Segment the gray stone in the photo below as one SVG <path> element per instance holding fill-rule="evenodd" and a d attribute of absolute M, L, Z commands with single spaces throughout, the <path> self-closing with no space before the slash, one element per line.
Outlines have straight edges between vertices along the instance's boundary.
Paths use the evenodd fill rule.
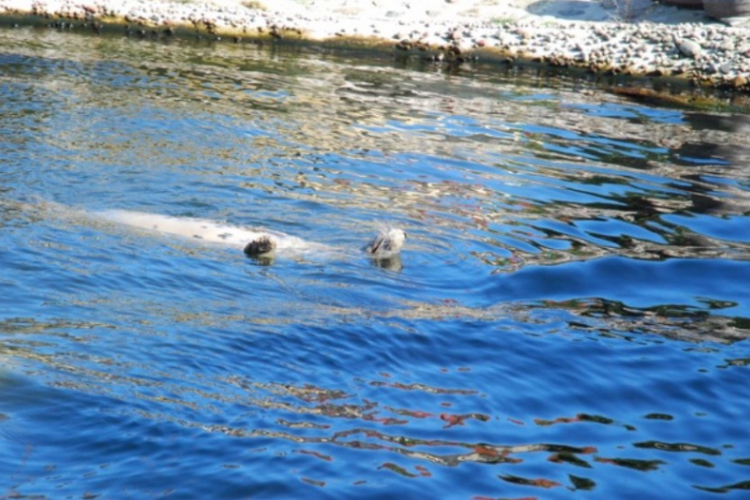
<path fill-rule="evenodd" d="M 676 45 L 681 54 L 688 57 L 697 58 L 701 56 L 703 52 L 703 50 L 700 44 L 691 40 L 683 39 L 676 39 L 675 42 Z"/>

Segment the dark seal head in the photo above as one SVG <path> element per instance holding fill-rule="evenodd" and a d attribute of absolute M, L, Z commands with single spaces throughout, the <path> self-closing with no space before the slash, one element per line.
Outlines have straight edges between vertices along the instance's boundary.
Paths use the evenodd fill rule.
<path fill-rule="evenodd" d="M 259 256 L 273 252 L 276 248 L 276 241 L 268 236 L 262 236 L 248 243 L 244 248 L 244 253 L 249 256 Z"/>

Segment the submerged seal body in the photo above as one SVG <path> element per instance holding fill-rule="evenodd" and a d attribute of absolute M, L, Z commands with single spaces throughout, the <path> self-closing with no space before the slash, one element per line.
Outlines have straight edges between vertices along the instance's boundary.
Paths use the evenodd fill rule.
<path fill-rule="evenodd" d="M 253 257 L 270 255 L 276 253 L 305 254 L 334 254 L 344 252 L 345 249 L 308 241 L 285 233 L 261 228 L 249 228 L 202 219 L 185 217 L 178 217 L 127 210 L 108 210 L 96 213 L 100 218 L 115 223 L 168 235 L 233 246 L 242 249 L 245 254 Z M 375 259 L 388 259 L 396 257 L 402 249 L 406 239 L 406 233 L 400 228 L 384 227 L 363 250 L 366 254 Z"/>

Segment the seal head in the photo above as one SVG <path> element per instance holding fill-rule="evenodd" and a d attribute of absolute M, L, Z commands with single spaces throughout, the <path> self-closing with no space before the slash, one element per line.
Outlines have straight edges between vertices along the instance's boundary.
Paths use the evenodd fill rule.
<path fill-rule="evenodd" d="M 269 236 L 265 235 L 249 242 L 244 248 L 244 253 L 249 256 L 260 256 L 274 251 L 277 246 L 276 241 Z"/>
<path fill-rule="evenodd" d="M 396 228 L 384 228 L 364 249 L 365 252 L 376 258 L 389 258 L 399 253 L 402 248 L 407 237 L 406 233 L 402 229 Z"/>

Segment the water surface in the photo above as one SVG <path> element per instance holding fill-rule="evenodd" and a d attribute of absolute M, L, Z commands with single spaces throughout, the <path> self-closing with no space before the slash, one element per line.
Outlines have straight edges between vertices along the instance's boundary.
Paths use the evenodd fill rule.
<path fill-rule="evenodd" d="M 0 30 L 0 297 L 0 498 L 35 498 L 649 498 L 742 498 L 750 487 L 749 378 L 750 284 L 750 120 L 742 114 L 649 106 L 617 97 L 584 82 L 468 67 L 456 71 L 437 66 L 246 44 L 174 43 L 83 36 L 40 30 Z M 398 265 L 381 267 L 355 251 L 343 258 L 303 257 L 256 261 L 231 248 L 120 227 L 81 214 L 118 208 L 272 228 L 318 242 L 358 249 L 383 222 L 405 228 L 410 237 Z"/>

